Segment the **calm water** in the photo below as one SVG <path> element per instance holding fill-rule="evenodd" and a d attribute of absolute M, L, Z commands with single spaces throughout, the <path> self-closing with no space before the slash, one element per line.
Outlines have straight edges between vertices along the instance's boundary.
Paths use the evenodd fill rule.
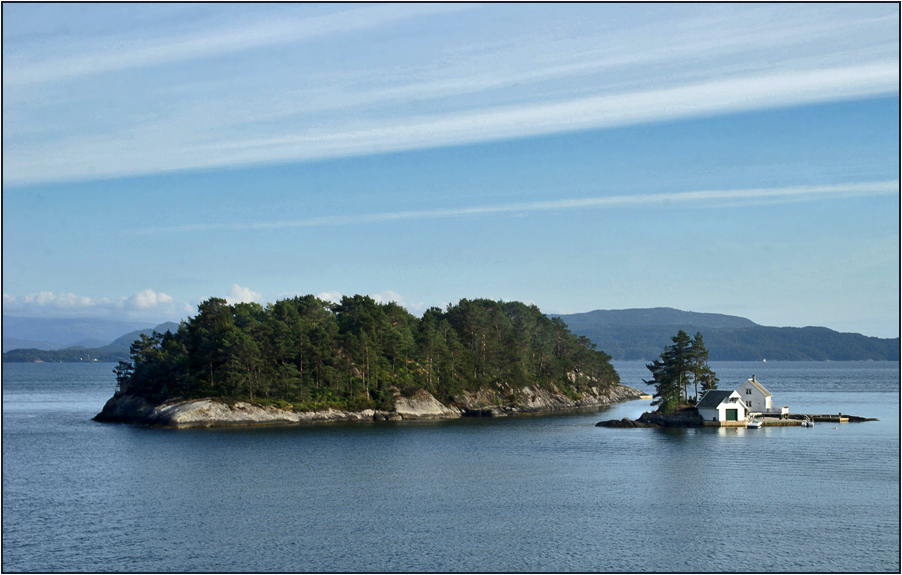
<path fill-rule="evenodd" d="M 597 413 L 499 419 L 180 431 L 100 424 L 90 421 L 113 391 L 112 364 L 3 364 L 2 569 L 6 571 L 900 571 L 899 363 L 850 363 L 715 363 L 723 387 L 737 385 L 753 374 L 775 395 L 775 403 L 803 412 L 839 412 L 880 418 L 880 422 L 745 430 L 624 430 L 593 427 L 599 419 L 637 417 L 650 403 L 638 400 Z M 647 373 L 642 363 L 616 362 L 625 384 L 641 388 Z"/>

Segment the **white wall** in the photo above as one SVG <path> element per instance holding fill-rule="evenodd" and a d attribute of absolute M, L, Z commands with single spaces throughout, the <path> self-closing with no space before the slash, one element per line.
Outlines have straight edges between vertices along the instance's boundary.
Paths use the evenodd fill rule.
<path fill-rule="evenodd" d="M 770 410 L 772 406 L 772 396 L 768 396 L 761 392 L 759 388 L 748 381 L 736 389 L 745 403 L 752 402 L 749 410 L 753 412 L 761 412 Z M 751 393 L 748 393 L 750 389 Z"/>
<path fill-rule="evenodd" d="M 746 410 L 741 403 L 737 401 L 738 402 L 732 403 L 723 402 L 718 408 L 719 412 L 719 421 L 727 421 L 726 413 L 728 409 L 737 409 L 737 420 L 743 420 L 747 419 Z"/>
<path fill-rule="evenodd" d="M 726 411 L 729 409 L 736 409 L 738 420 L 747 420 L 747 411 L 740 401 L 732 402 L 724 401 L 716 408 L 702 408 L 698 409 L 699 415 L 706 421 L 712 421 L 715 417 L 717 421 L 726 421 Z M 740 397 L 738 393 L 734 392 L 730 397 Z"/>

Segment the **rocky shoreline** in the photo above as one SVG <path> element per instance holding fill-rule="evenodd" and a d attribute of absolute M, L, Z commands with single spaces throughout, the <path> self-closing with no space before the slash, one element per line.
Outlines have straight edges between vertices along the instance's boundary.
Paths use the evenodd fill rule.
<path fill-rule="evenodd" d="M 115 394 L 93 420 L 108 423 L 123 423 L 178 428 L 267 425 L 351 421 L 390 421 L 448 419 L 463 417 L 497 417 L 517 414 L 557 412 L 590 407 L 601 407 L 641 398 L 642 392 L 620 384 L 609 387 L 593 388 L 575 401 L 562 393 L 527 387 L 517 389 L 487 390 L 457 396 L 450 405 L 444 405 L 426 391 L 420 390 L 408 398 L 396 393 L 393 400 L 393 411 L 383 411 L 370 409 L 357 412 L 330 409 L 325 411 L 295 412 L 242 401 L 227 403 L 210 398 L 167 402 L 157 406 L 140 397 L 129 394 Z"/>
<path fill-rule="evenodd" d="M 680 411 L 675 413 L 665 414 L 654 412 L 645 412 L 635 421 L 628 418 L 624 418 L 620 420 L 609 420 L 598 422 L 595 427 L 636 428 L 667 427 L 702 427 L 704 424 L 702 418 L 694 408 Z"/>
<path fill-rule="evenodd" d="M 625 418 L 618 420 L 607 420 L 598 422 L 595 427 L 630 428 L 683 427 L 704 427 L 710 424 L 706 424 L 695 408 L 689 408 L 674 413 L 664 414 L 653 412 L 645 412 L 636 420 Z M 830 422 L 854 422 L 877 421 L 877 419 L 850 415 L 837 414 L 833 415 L 789 414 L 786 418 L 772 417 L 760 417 L 759 420 L 766 426 L 776 426 L 801 425 L 803 420 Z M 745 426 L 745 421 L 741 421 L 739 426 Z"/>

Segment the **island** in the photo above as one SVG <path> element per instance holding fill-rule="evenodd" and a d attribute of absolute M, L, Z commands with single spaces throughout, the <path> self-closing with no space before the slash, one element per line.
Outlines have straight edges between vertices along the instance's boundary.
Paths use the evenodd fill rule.
<path fill-rule="evenodd" d="M 253 302 L 232 304 L 215 297 L 200 303 L 197 315 L 165 333 L 142 334 L 130 345 L 130 361 L 120 361 L 115 370 L 117 388 L 95 421 L 177 427 L 198 427 L 279 424 L 330 421 L 365 421 L 491 417 L 604 406 L 640 398 L 643 393 L 622 384 L 607 355 L 584 336 L 574 336 L 561 318 L 549 318 L 534 305 L 485 299 L 464 300 L 443 310 L 432 306 L 419 319 L 395 302 L 380 303 L 367 296 L 344 297 L 335 304 L 307 294 L 262 306 Z"/>
<path fill-rule="evenodd" d="M 791 414 L 788 406 L 774 405 L 772 394 L 759 382 L 754 374 L 736 389 L 718 389 L 719 379 L 708 363 L 709 354 L 700 331 L 692 338 L 683 330 L 679 330 L 659 358 L 646 365 L 652 377 L 644 383 L 655 386 L 652 405 L 658 405 L 654 412 L 645 412 L 635 421 L 628 418 L 600 421 L 595 426 L 625 428 L 648 427 L 746 427 L 756 429 L 766 426 L 797 425 L 811 427 L 817 421 L 837 422 L 862 421 L 876 421 L 872 418 L 838 414 Z"/>

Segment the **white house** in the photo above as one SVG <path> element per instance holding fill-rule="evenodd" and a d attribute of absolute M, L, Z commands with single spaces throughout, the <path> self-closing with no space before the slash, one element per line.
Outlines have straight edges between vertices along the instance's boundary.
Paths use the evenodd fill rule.
<path fill-rule="evenodd" d="M 788 413 L 788 406 L 780 407 L 775 408 L 772 404 L 772 394 L 758 382 L 754 374 L 752 377 L 736 389 L 751 413 L 774 414 L 772 415 Z"/>
<path fill-rule="evenodd" d="M 696 406 L 699 414 L 705 422 L 720 422 L 721 426 L 725 422 L 743 422 L 747 420 L 748 409 L 738 391 L 710 390 L 703 396 Z"/>

